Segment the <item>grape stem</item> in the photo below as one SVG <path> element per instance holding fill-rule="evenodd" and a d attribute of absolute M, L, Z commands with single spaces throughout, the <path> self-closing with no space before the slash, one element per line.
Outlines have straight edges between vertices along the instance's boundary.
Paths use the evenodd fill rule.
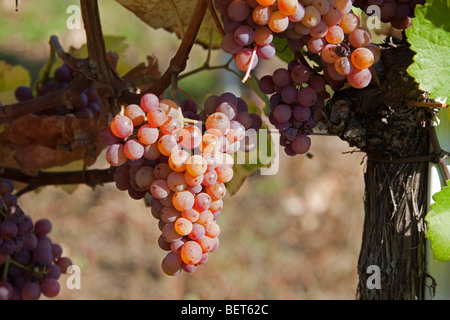
<path fill-rule="evenodd" d="M 7 280 L 7 276 L 9 271 L 9 267 L 12 260 L 10 256 L 8 256 L 8 258 L 4 266 L 2 277 L 2 280 L 6 281 Z"/>
<path fill-rule="evenodd" d="M 250 60 L 249 65 L 247 69 L 246 73 L 243 79 L 242 78 L 242 83 L 245 83 L 248 79 L 250 76 L 250 72 L 251 72 L 255 57 L 256 57 L 256 48 L 257 47 L 253 48 L 252 54 Z"/>

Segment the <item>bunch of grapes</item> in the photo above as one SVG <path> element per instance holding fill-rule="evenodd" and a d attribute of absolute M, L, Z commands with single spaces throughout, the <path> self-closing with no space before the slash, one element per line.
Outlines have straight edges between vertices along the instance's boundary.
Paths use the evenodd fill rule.
<path fill-rule="evenodd" d="M 232 180 L 234 159 L 232 155 L 240 149 L 248 150 L 245 143 L 246 129 L 253 128 L 260 129 L 262 122 L 259 116 L 248 113 L 248 107 L 244 100 L 231 93 L 225 93 L 220 96 L 210 96 L 205 102 L 204 109 L 198 113 L 197 106 L 192 100 L 183 100 L 180 107 L 173 101 L 168 99 L 160 100 L 156 95 L 149 93 L 142 97 L 140 105 L 132 104 L 124 108 L 123 113 L 113 117 L 109 127 L 103 128 L 98 139 L 107 146 L 106 158 L 110 165 L 115 167 L 114 179 L 119 190 L 126 190 L 133 199 L 142 199 L 147 194 L 151 195 L 150 203 L 153 216 L 158 219 L 161 232 L 158 242 L 161 249 L 169 251 L 162 262 L 162 270 L 168 275 L 176 275 L 182 270 L 190 273 L 208 260 L 208 253 L 215 251 L 219 244 L 220 228 L 216 221 L 223 206 L 223 198 L 226 193 L 226 183 Z"/>
<path fill-rule="evenodd" d="M 237 67 L 242 71 L 246 71 L 254 69 L 258 63 L 258 58 L 265 59 L 270 59 L 275 55 L 276 51 L 273 41 L 274 36 L 283 32 L 293 23 L 300 21 L 304 14 L 304 6 L 296 0 L 280 0 L 276 2 L 275 0 L 215 0 L 215 6 L 221 14 L 225 35 L 223 38 L 221 46 L 224 51 L 234 56 Z"/>
<path fill-rule="evenodd" d="M 269 121 L 280 131 L 280 144 L 288 155 L 304 154 L 310 149 L 311 141 L 307 135 L 313 133 L 313 128 L 317 125 L 316 118 L 320 113 L 324 106 L 324 102 L 328 94 L 325 90 L 325 80 L 320 74 L 313 74 L 307 66 L 301 64 L 297 61 L 293 61 L 289 63 L 287 68 L 279 68 L 271 75 L 267 75 L 261 78 L 259 82 L 259 86 L 262 92 L 266 94 L 273 94 L 270 98 L 270 108 Z"/>
<path fill-rule="evenodd" d="M 72 264 L 69 258 L 62 256 L 62 250 L 61 246 L 52 242 L 48 235 L 53 227 L 48 219 L 41 219 L 33 223 L 32 219 L 26 214 L 17 203 L 17 198 L 13 195 L 14 185 L 10 180 L 5 179 L 0 181 L 0 282 L 0 300 L 37 300 L 43 295 L 47 297 L 55 297 L 60 291 L 58 280 L 62 273 L 66 272 L 68 267 Z"/>
<path fill-rule="evenodd" d="M 393 27 L 399 29 L 405 29 L 411 26 L 411 20 L 414 16 L 414 10 L 417 4 L 425 4 L 426 0 L 391 0 L 387 1 L 383 0 L 354 0 L 353 6 L 357 7 L 361 9 L 365 12 L 369 13 L 367 10 L 369 6 L 375 5 L 380 8 L 380 17 L 381 21 L 386 23 L 390 22 Z"/>
<path fill-rule="evenodd" d="M 68 114 L 74 114 L 77 119 L 91 119 L 96 117 L 102 112 L 102 104 L 101 99 L 97 92 L 96 87 L 92 84 L 77 96 L 72 102 L 71 106 L 60 105 L 40 112 L 37 115 L 55 115 L 64 116 Z M 66 63 L 54 70 L 53 77 L 47 80 L 47 82 L 37 89 L 37 96 L 42 96 L 46 94 L 60 89 L 67 86 L 72 81 L 74 76 L 74 72 Z M 18 86 L 15 91 L 15 97 L 20 102 L 33 99 L 33 91 L 30 87 L 24 86 Z"/>

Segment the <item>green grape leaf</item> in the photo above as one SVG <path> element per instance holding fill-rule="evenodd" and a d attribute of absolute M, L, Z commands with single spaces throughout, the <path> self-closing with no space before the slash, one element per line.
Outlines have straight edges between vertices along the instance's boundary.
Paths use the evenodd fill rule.
<path fill-rule="evenodd" d="M 438 98 L 445 99 L 450 96 L 450 57 L 450 25 L 448 22 L 448 17 L 450 10 L 450 0 L 428 0 L 425 5 L 418 5 L 415 10 L 415 18 L 412 19 L 412 26 L 406 30 L 407 39 L 411 45 L 411 49 L 416 52 L 413 62 L 408 69 L 408 73 L 419 83 L 421 89 L 430 93 L 430 97 L 434 99 Z"/>
<path fill-rule="evenodd" d="M 17 101 L 14 94 L 15 89 L 19 86 L 30 86 L 31 78 L 28 70 L 23 67 L 19 65 L 14 66 L 10 65 L 4 61 L 0 61 L 0 101 L 3 105 L 16 103 Z"/>
<path fill-rule="evenodd" d="M 276 55 L 283 61 L 287 63 L 291 62 L 294 58 L 294 54 L 292 50 L 290 50 L 285 39 L 281 39 L 274 36 L 273 43 L 275 45 L 276 51 Z"/>
<path fill-rule="evenodd" d="M 148 25 L 155 29 L 161 28 L 174 33 L 181 38 L 182 34 L 179 29 L 180 24 L 185 31 L 193 13 L 197 0 L 115 0 L 120 4 L 132 12 Z M 209 47 L 211 30 L 216 28 L 215 22 L 209 11 L 207 11 L 198 35 L 196 41 L 205 47 Z M 212 48 L 219 48 L 221 43 L 221 37 L 219 33 L 215 32 L 213 38 Z"/>
<path fill-rule="evenodd" d="M 436 193 L 433 197 L 434 203 L 430 206 L 431 209 L 428 213 L 425 218 L 428 228 L 426 236 L 430 241 L 430 244 L 433 251 L 433 255 L 434 259 L 441 262 L 450 260 L 450 186 L 445 186 L 441 191 Z M 450 185 L 450 180 L 446 182 Z"/>

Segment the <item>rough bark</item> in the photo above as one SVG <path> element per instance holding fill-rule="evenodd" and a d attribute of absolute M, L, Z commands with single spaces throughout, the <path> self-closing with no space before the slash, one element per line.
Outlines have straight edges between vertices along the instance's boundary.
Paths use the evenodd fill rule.
<path fill-rule="evenodd" d="M 365 174 L 365 218 L 360 255 L 358 263 L 359 282 L 357 290 L 357 298 L 365 300 L 384 299 L 424 299 L 426 274 L 425 236 L 426 228 L 424 218 L 427 208 L 427 179 L 429 151 L 429 131 L 434 110 L 427 108 L 410 106 L 410 102 L 427 101 L 427 95 L 420 91 L 417 85 L 406 71 L 412 60 L 414 54 L 405 43 L 398 45 L 390 45 L 383 49 L 381 61 L 376 65 L 379 85 L 373 84 L 362 90 L 350 88 L 338 91 L 325 109 L 325 115 L 329 123 L 329 131 L 367 154 L 367 160 Z M 378 287 L 376 273 L 379 269 L 380 281 Z"/>

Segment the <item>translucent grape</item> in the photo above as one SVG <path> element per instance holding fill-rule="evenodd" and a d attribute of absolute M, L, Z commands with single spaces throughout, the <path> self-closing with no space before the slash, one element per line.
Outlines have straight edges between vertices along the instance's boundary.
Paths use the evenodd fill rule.
<path fill-rule="evenodd" d="M 188 210 L 192 208 L 194 204 L 194 197 L 191 192 L 185 190 L 183 191 L 175 192 L 173 196 L 172 203 L 175 208 L 180 211 L 184 211 Z"/>
<path fill-rule="evenodd" d="M 351 73 L 347 75 L 347 79 L 350 85 L 355 88 L 364 88 L 369 85 L 370 81 L 371 81 L 372 75 L 369 69 L 362 69 L 354 68 L 354 69 Z"/>
<path fill-rule="evenodd" d="M 159 136 L 159 130 L 147 124 L 146 125 L 142 125 L 139 129 L 138 133 L 138 137 L 139 141 L 145 145 L 150 145 L 156 142 Z"/>
<path fill-rule="evenodd" d="M 131 139 L 126 142 L 124 146 L 124 152 L 127 158 L 131 160 L 137 160 L 143 157 L 144 151 L 144 146 L 139 140 L 135 139 Z"/>
<path fill-rule="evenodd" d="M 326 41 L 329 43 L 333 44 L 337 44 L 343 41 L 344 39 L 344 34 L 343 30 L 340 26 L 334 25 L 335 26 L 330 26 L 326 35 L 325 36 Z"/>
<path fill-rule="evenodd" d="M 370 42 L 371 41 L 371 37 L 369 31 L 363 28 L 356 28 L 354 31 L 349 34 L 349 41 L 352 46 L 356 48 L 361 47 L 367 46 Z"/>
<path fill-rule="evenodd" d="M 169 252 L 162 261 L 162 265 L 161 266 L 164 273 L 170 276 L 174 276 L 180 273 L 181 272 L 181 268 L 182 262 L 180 255 L 178 255 L 172 252 Z"/>
<path fill-rule="evenodd" d="M 109 164 L 116 167 L 123 165 L 127 160 L 127 158 L 124 152 L 124 145 L 119 143 L 118 143 L 111 145 L 107 148 L 106 153 L 106 159 Z"/>
<path fill-rule="evenodd" d="M 189 155 L 186 151 L 182 150 L 175 150 L 170 154 L 168 163 L 171 169 L 176 172 L 183 172 L 186 168 L 186 161 L 188 160 L 189 156 Z"/>
<path fill-rule="evenodd" d="M 178 150 L 178 143 L 176 137 L 172 135 L 163 135 L 158 141 L 158 149 L 161 153 L 162 154 L 166 156 L 170 156 L 172 152 Z"/>
<path fill-rule="evenodd" d="M 181 191 L 185 189 L 187 185 L 184 174 L 183 172 L 172 172 L 168 175 L 167 180 L 167 184 L 170 189 L 171 190 L 175 192 Z"/>
<path fill-rule="evenodd" d="M 281 13 L 287 16 L 291 15 L 295 13 L 299 5 L 298 0 L 279 0 L 278 3 L 278 8 Z"/>
<path fill-rule="evenodd" d="M 154 174 L 153 173 L 154 169 L 151 167 L 144 166 L 140 168 L 139 168 L 137 172 L 136 173 L 135 180 L 137 185 L 141 188 L 147 190 L 149 190 L 152 184 L 155 180 Z"/>
<path fill-rule="evenodd" d="M 364 47 L 361 47 L 354 50 L 351 55 L 351 61 L 356 68 L 360 69 L 364 69 L 368 68 L 372 65 L 374 61 L 374 57 L 372 51 Z"/>
<path fill-rule="evenodd" d="M 204 157 L 199 155 L 193 155 L 186 160 L 186 170 L 191 176 L 196 177 L 202 175 L 206 172 L 207 168 L 207 163 Z"/>
<path fill-rule="evenodd" d="M 143 111 L 148 113 L 151 109 L 154 109 L 158 107 L 159 105 L 159 100 L 157 96 L 152 93 L 147 93 L 142 96 L 140 103 L 140 105 Z"/>
<path fill-rule="evenodd" d="M 159 108 L 152 109 L 148 112 L 147 117 L 148 124 L 152 127 L 156 127 L 155 128 L 160 126 L 166 122 L 168 118 L 167 117 L 166 112 L 162 109 L 158 107 Z"/>
<path fill-rule="evenodd" d="M 272 7 L 268 6 L 257 6 L 259 7 L 255 8 L 252 14 L 252 17 L 255 23 L 259 24 L 264 26 L 268 24 L 273 13 Z"/>
<path fill-rule="evenodd" d="M 238 69 L 245 72 L 250 68 L 250 70 L 252 70 L 257 66 L 258 62 L 258 58 L 255 51 L 251 49 L 247 48 L 243 48 L 243 49 L 239 51 L 236 55 L 235 60 L 236 65 Z M 250 64 L 253 58 L 253 62 L 250 67 Z"/>
<path fill-rule="evenodd" d="M 160 179 L 153 182 L 150 189 L 152 196 L 156 198 L 157 199 L 163 199 L 168 197 L 170 193 L 170 189 L 167 184 L 166 180 L 162 180 Z"/>
<path fill-rule="evenodd" d="M 237 28 L 234 32 L 234 38 L 237 44 L 241 45 L 242 46 L 246 46 L 252 43 L 254 39 L 255 33 L 254 29 L 247 25 L 241 25 L 241 26 Z"/>
<path fill-rule="evenodd" d="M 146 114 L 145 113 L 141 108 L 141 107 L 135 104 L 132 104 L 127 106 L 124 110 L 124 116 L 128 117 L 132 121 L 134 126 L 138 126 L 142 124 L 144 122 Z"/>
<path fill-rule="evenodd" d="M 334 67 L 337 73 L 338 73 L 345 76 L 346 75 L 347 75 L 353 70 L 353 66 L 348 57 L 339 57 L 335 62 Z"/>
<path fill-rule="evenodd" d="M 133 132 L 134 126 L 133 127 L 133 122 L 128 117 L 120 115 L 116 115 L 112 120 L 110 124 L 110 127 L 112 132 L 116 137 L 121 138 L 126 138 L 130 136 Z"/>
<path fill-rule="evenodd" d="M 198 263 L 201 260 L 203 251 L 201 247 L 197 242 L 193 241 L 187 241 L 183 246 L 181 250 L 181 257 L 182 261 L 188 265 L 194 265 Z"/>
<path fill-rule="evenodd" d="M 224 197 L 226 193 L 226 188 L 224 184 L 222 183 L 217 183 L 206 187 L 206 191 L 211 197 L 213 201 L 215 201 Z"/>
<path fill-rule="evenodd" d="M 305 14 L 301 22 L 304 26 L 308 28 L 312 28 L 316 26 L 320 23 L 321 19 L 321 14 L 319 10 L 313 6 L 307 6 L 305 9 Z"/>
<path fill-rule="evenodd" d="M 323 15 L 322 16 L 322 20 L 329 26 L 335 25 L 340 23 L 343 16 L 341 11 L 337 8 L 331 5 L 328 11 L 328 12 Z"/>
<path fill-rule="evenodd" d="M 348 13 L 344 15 L 343 16 L 340 25 L 345 34 L 349 34 L 359 27 L 360 23 L 360 19 L 359 18 L 356 14 L 352 13 Z"/>

